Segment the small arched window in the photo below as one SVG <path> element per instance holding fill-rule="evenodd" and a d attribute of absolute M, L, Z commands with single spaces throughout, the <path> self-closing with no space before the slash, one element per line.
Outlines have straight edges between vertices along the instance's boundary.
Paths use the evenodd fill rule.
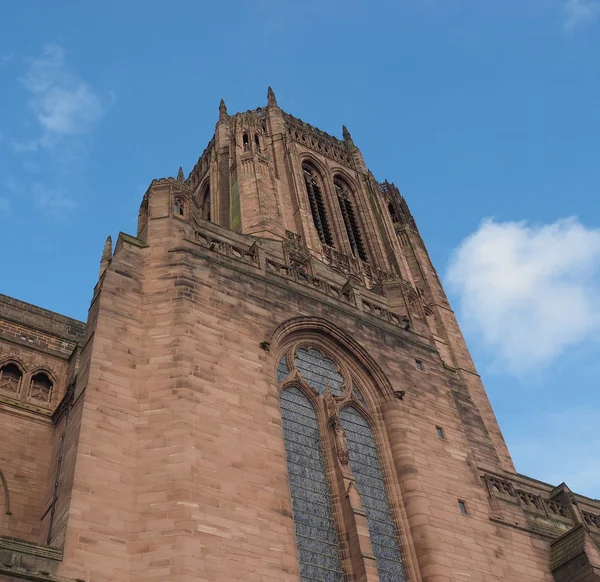
<path fill-rule="evenodd" d="M 176 216 L 184 216 L 185 209 L 183 200 L 179 198 L 175 198 L 173 206 L 173 215 Z"/>
<path fill-rule="evenodd" d="M 388 205 L 388 209 L 393 223 L 397 223 L 399 222 L 397 214 L 394 205 L 390 202 Z"/>
<path fill-rule="evenodd" d="M 244 133 L 243 136 L 243 151 L 249 151 L 250 148 L 249 143 L 249 138 L 248 133 Z"/>
<path fill-rule="evenodd" d="M 331 247 L 334 247 L 333 237 L 329 225 L 325 205 L 321 188 L 317 179 L 317 173 L 309 164 L 303 164 L 302 169 L 309 202 L 314 224 L 321 242 Z"/>
<path fill-rule="evenodd" d="M 261 150 L 260 146 L 260 142 L 259 135 L 257 134 L 255 134 L 254 138 L 255 138 L 256 153 L 260 153 Z"/>
<path fill-rule="evenodd" d="M 343 218 L 346 231 L 353 255 L 358 258 L 366 262 L 368 261 L 363 240 L 350 196 L 350 191 L 346 184 L 339 179 L 335 179 L 334 184 L 336 191 L 340 208 Z"/>
<path fill-rule="evenodd" d="M 31 377 L 29 396 L 31 399 L 46 403 L 50 401 L 53 384 L 47 374 L 43 372 L 40 372 Z"/>
<path fill-rule="evenodd" d="M 20 390 L 22 378 L 22 373 L 16 364 L 11 363 L 7 363 L 0 368 L 0 390 L 13 394 L 18 394 Z"/>

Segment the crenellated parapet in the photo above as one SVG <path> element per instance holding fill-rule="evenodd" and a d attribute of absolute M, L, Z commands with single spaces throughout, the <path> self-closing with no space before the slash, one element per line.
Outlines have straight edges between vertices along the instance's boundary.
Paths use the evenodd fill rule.
<path fill-rule="evenodd" d="M 482 479 L 489 494 L 492 520 L 510 527 L 518 527 L 546 537 L 557 538 L 575 527 L 582 526 L 600 542 L 600 502 L 589 498 L 572 493 L 565 484 L 555 487 L 521 475 L 498 475 L 484 472 Z"/>
<path fill-rule="evenodd" d="M 354 161 L 352 155 L 352 149 L 355 145 L 349 140 L 341 140 L 287 113 L 283 113 L 289 137 L 294 141 L 307 147 L 318 153 L 336 161 L 349 167 L 354 169 Z"/>

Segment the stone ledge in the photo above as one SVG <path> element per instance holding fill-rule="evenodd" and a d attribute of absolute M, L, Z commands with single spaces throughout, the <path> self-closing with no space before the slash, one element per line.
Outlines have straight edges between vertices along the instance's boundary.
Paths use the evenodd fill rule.
<path fill-rule="evenodd" d="M 34 582 L 79 582 L 72 579 L 56 576 L 50 573 L 41 572 L 29 572 L 21 568 L 10 568 L 0 564 L 0 576 L 6 576 L 13 580 L 24 580 Z"/>
<path fill-rule="evenodd" d="M 0 577 L 6 577 L 11 580 L 27 580 L 37 582 L 74 582 L 73 580 L 55 575 L 56 571 L 63 559 L 63 551 L 59 548 L 44 545 L 6 536 L 0 536 Z"/>
<path fill-rule="evenodd" d="M 14 538 L 6 536 L 0 536 L 0 550 L 7 550 L 54 560 L 62 561 L 63 557 L 63 553 L 61 549 L 23 540 L 18 538 Z"/>

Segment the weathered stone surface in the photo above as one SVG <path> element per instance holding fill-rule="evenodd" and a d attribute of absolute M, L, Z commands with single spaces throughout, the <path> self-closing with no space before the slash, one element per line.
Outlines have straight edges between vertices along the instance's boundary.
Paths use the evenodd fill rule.
<path fill-rule="evenodd" d="M 351 403 L 367 418 L 375 439 L 393 521 L 401 544 L 406 577 L 410 581 L 533 582 L 586 579 L 600 533 L 600 503 L 516 474 L 502 435 L 455 318 L 406 202 L 393 184 L 376 182 L 349 135 L 340 141 L 282 112 L 273 95 L 267 108 L 230 116 L 222 103 L 215 133 L 190 176 L 153 180 L 141 203 L 137 237 L 120 233 L 113 253 L 109 243 L 103 249 L 100 276 L 85 325 L 0 295 L 0 365 L 15 361 L 23 368 L 22 392 L 0 395 L 0 468 L 7 481 L 11 515 L 5 515 L 6 500 L 0 496 L 0 535 L 19 539 L 0 538 L 0 580 L 170 581 L 297 582 L 300 578 L 278 392 L 291 383 L 307 393 L 319 424 L 336 529 L 340 535 L 342 566 L 350 580 L 378 580 L 368 520 L 348 455 L 338 412 Z M 293 355 L 299 346 L 321 349 L 338 368 L 334 395 L 326 402 L 327 390 L 312 390 L 295 368 Z M 27 398 L 28 377 L 38 369 L 47 370 L 54 382 L 51 400 L 43 407 Z M 317 171 L 323 207 L 316 211 L 305 187 L 303 163 Z M 326 213 L 334 248 L 323 246 L 313 213 Z M 561 540 L 582 530 L 584 539 L 571 556 Z M 338 199 L 337 178 L 347 186 L 353 213 Z M 369 262 L 352 255 L 359 232 Z"/>

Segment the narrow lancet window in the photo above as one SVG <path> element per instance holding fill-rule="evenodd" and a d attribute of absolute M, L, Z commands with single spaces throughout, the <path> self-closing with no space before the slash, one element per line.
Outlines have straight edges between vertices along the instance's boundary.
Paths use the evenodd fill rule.
<path fill-rule="evenodd" d="M 391 203 L 388 204 L 388 209 L 393 223 L 399 223 L 398 218 L 394 205 Z"/>
<path fill-rule="evenodd" d="M 340 413 L 340 421 L 346 432 L 350 467 L 356 479 L 356 486 L 366 514 L 373 552 L 375 556 L 379 579 L 383 582 L 404 582 L 405 578 L 400 547 L 386 490 L 375 438 L 368 422 L 356 408 L 345 408 Z"/>
<path fill-rule="evenodd" d="M 309 165 L 305 164 L 302 168 L 311 211 L 314 224 L 321 242 L 322 243 L 331 247 L 334 246 L 332 233 L 330 229 L 323 197 L 322 192 L 316 177 L 316 173 Z"/>
<path fill-rule="evenodd" d="M 202 192 L 200 198 L 200 215 L 201 219 L 209 221 L 211 220 L 211 214 L 210 191 L 210 183 L 206 182 L 202 189 Z"/>
<path fill-rule="evenodd" d="M 255 134 L 255 144 L 256 152 L 259 153 L 260 153 L 261 149 L 260 146 L 260 142 L 259 135 L 257 134 Z"/>
<path fill-rule="evenodd" d="M 366 262 L 368 260 L 358 223 L 350 197 L 349 190 L 345 184 L 339 180 L 334 180 L 334 184 L 338 198 L 340 208 L 349 242 L 354 256 Z"/>
<path fill-rule="evenodd" d="M 173 209 L 173 214 L 176 216 L 184 216 L 184 202 L 180 198 L 176 198 L 174 202 Z"/>
<path fill-rule="evenodd" d="M 344 578 L 340 556 L 340 540 L 335 526 L 331 505 L 331 493 L 327 478 L 318 423 L 315 410 L 310 401 L 299 388 L 293 387 L 283 391 L 280 398 L 283 430 L 290 486 L 301 581 L 343 582 Z"/>
<path fill-rule="evenodd" d="M 248 133 L 244 133 L 243 136 L 243 151 L 245 151 L 245 152 L 250 150 L 249 139 Z"/>

